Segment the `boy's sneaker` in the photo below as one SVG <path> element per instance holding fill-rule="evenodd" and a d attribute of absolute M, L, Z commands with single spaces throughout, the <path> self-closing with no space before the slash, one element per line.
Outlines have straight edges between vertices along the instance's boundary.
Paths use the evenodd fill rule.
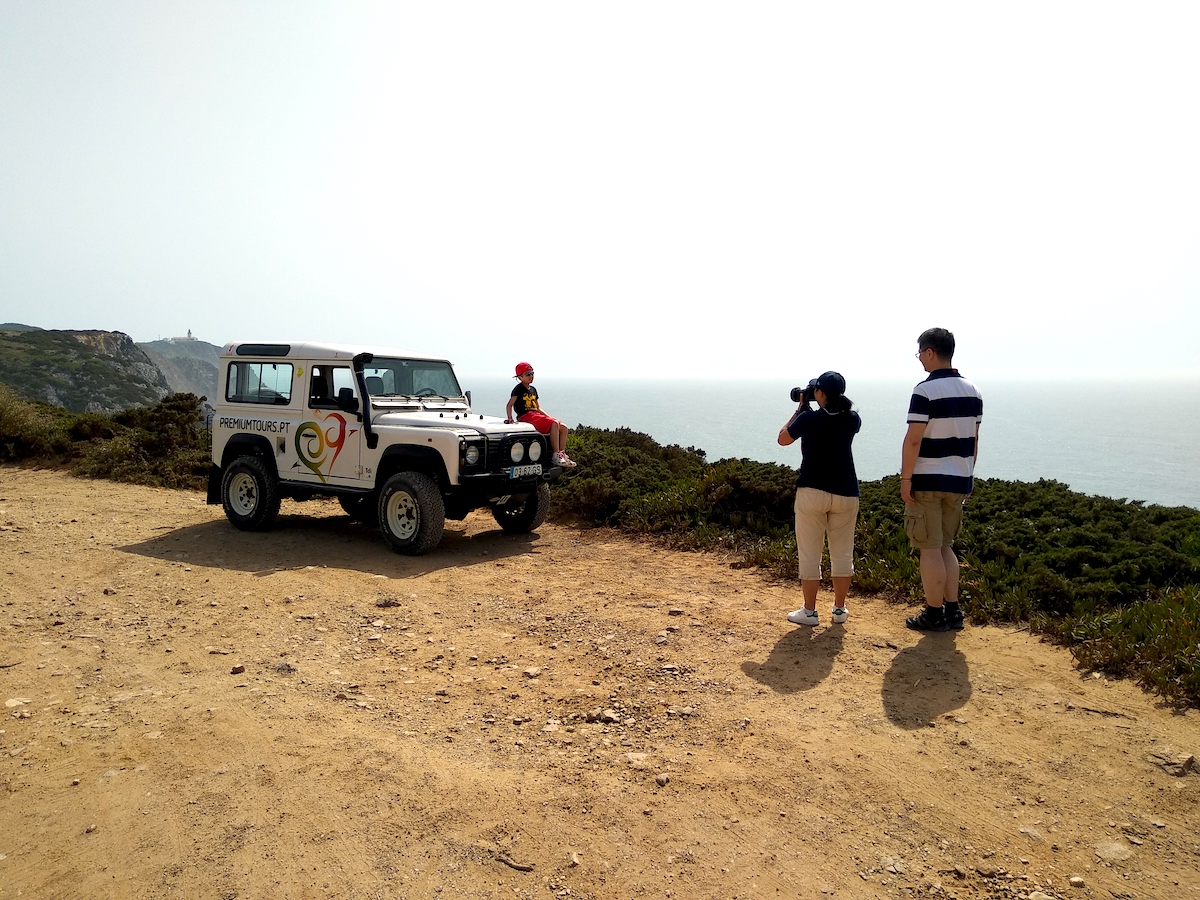
<path fill-rule="evenodd" d="M 942 609 L 926 606 L 920 614 L 906 619 L 907 627 L 914 630 L 930 632 L 944 632 L 950 630 L 950 626 Z"/>
<path fill-rule="evenodd" d="M 838 607 L 834 606 L 832 610 L 832 624 L 842 624 L 846 622 L 848 617 L 848 610 L 844 607 Z"/>
<path fill-rule="evenodd" d="M 962 630 L 965 626 L 965 617 L 958 603 L 952 606 L 948 605 L 944 608 L 944 614 L 948 628 L 952 630 Z"/>
<path fill-rule="evenodd" d="M 575 467 L 576 465 L 564 452 L 560 451 L 553 454 L 553 460 L 554 464 L 565 468 Z"/>
<path fill-rule="evenodd" d="M 787 616 L 787 620 L 793 624 L 810 626 L 815 626 L 819 624 L 819 617 L 816 609 L 810 610 L 803 608 L 791 612 Z"/>

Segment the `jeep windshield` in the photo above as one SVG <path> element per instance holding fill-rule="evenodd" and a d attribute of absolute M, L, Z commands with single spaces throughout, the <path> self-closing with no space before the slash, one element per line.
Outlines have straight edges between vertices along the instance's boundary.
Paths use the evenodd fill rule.
<path fill-rule="evenodd" d="M 408 400 L 439 399 L 445 401 L 463 399 L 463 394 L 450 363 L 444 361 L 381 357 L 377 356 L 363 368 L 366 388 L 372 399 L 387 399 Z"/>

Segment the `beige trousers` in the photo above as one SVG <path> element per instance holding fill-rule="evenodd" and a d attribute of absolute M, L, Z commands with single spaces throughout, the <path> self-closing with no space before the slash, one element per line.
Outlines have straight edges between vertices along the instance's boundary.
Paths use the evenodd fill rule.
<path fill-rule="evenodd" d="M 795 503 L 795 525 L 799 562 L 799 576 L 802 581 L 820 579 L 822 551 L 827 534 L 832 577 L 847 577 L 853 574 L 853 543 L 860 498 L 837 495 L 811 488 L 797 488 Z"/>

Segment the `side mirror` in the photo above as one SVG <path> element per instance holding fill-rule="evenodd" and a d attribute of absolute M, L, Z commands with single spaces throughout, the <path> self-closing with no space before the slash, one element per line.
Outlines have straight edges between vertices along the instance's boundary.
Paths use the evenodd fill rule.
<path fill-rule="evenodd" d="M 343 387 L 338 391 L 337 404 L 339 410 L 350 413 L 358 413 L 359 402 L 352 389 L 347 387 Z"/>
<path fill-rule="evenodd" d="M 472 401 L 471 391 L 467 390 L 465 393 L 465 397 L 467 401 L 468 407 L 471 407 Z"/>

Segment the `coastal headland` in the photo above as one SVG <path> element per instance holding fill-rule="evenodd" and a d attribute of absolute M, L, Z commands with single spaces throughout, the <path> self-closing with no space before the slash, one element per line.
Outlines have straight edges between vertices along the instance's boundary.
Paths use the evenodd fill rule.
<path fill-rule="evenodd" d="M 799 591 L 713 554 L 678 552 L 608 530 L 546 525 L 533 536 L 507 536 L 483 513 L 450 525 L 441 548 L 424 558 L 399 557 L 332 503 L 285 504 L 278 527 L 266 533 L 238 533 L 199 492 L 160 490 L 5 465 L 0 481 L 0 897 L 735 897 L 1200 898 L 1199 712 L 1168 709 L 1135 685 L 1079 671 L 1069 652 L 1016 628 L 969 627 L 961 633 L 921 635 L 902 628 L 905 607 L 857 596 L 846 626 L 828 626 L 828 597 L 815 630 L 788 625 Z"/>

